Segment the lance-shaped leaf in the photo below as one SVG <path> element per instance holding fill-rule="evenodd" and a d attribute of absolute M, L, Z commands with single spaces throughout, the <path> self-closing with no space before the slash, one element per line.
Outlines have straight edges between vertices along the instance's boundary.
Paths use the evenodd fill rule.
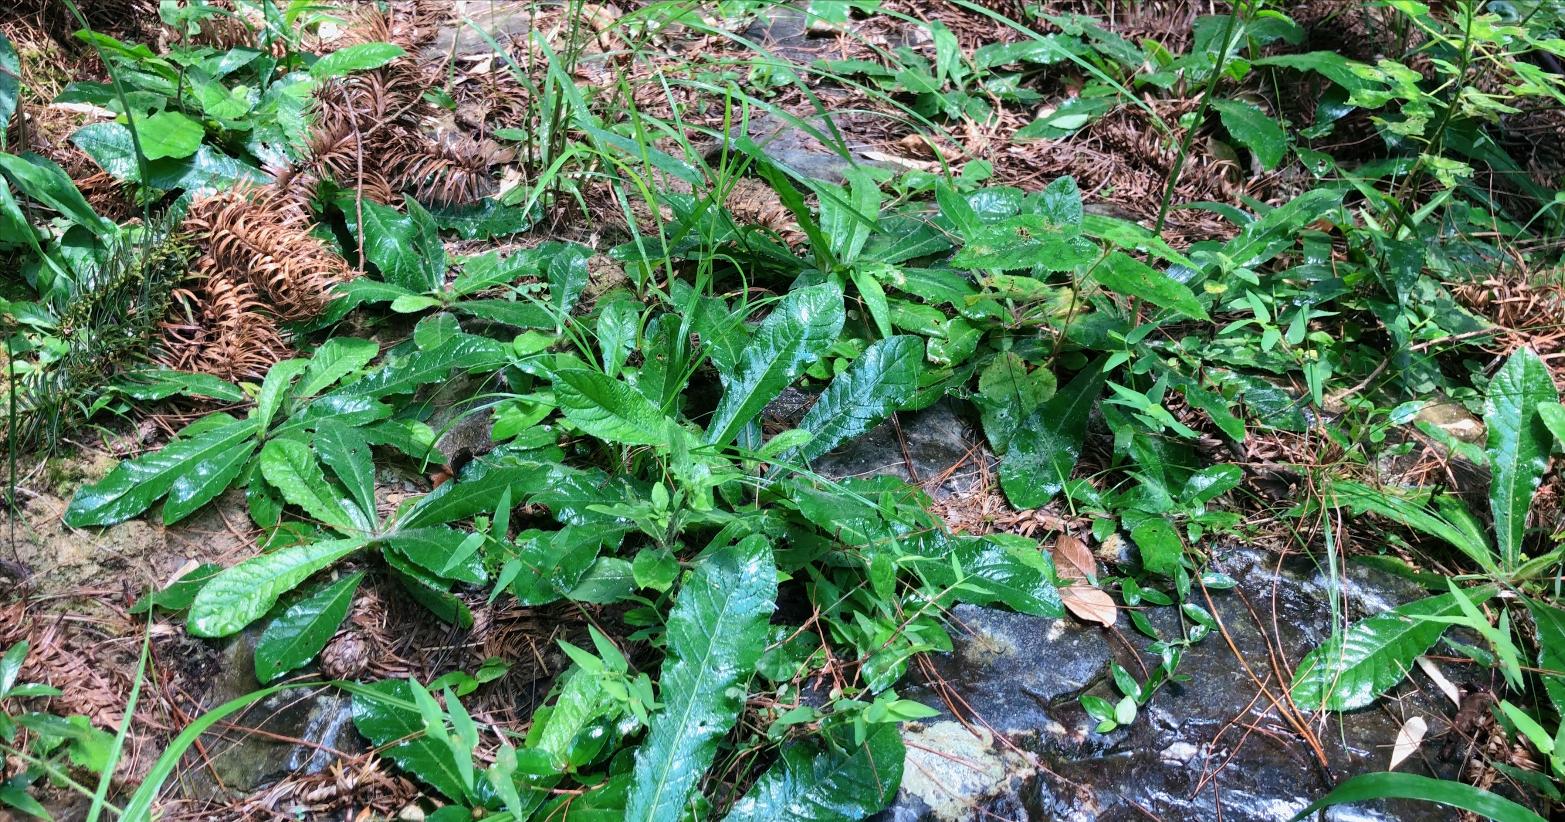
<path fill-rule="evenodd" d="M 624 818 L 673 822 L 685 816 L 691 794 L 716 755 L 718 744 L 736 721 L 744 701 L 745 687 L 765 646 L 767 622 L 776 602 L 777 580 L 772 550 L 764 537 L 756 535 L 705 555 L 683 584 L 669 618 L 667 630 L 668 657 L 662 669 L 659 699 L 663 705 L 652 718 L 650 734 L 636 753 L 633 783 Z"/>
<path fill-rule="evenodd" d="M 812 362 L 825 352 L 840 333 L 844 323 L 843 293 L 836 284 L 825 283 L 789 292 L 761 323 L 755 334 L 741 352 L 733 372 L 724 374 L 725 393 L 708 427 L 707 443 L 727 444 Z"/>
<path fill-rule="evenodd" d="M 1049 401 L 1040 406 L 1019 425 L 1011 440 L 1000 468 L 1001 486 L 1010 502 L 1018 508 L 1035 508 L 1046 503 L 1063 488 L 1079 456 L 1090 412 L 1101 392 L 1104 379 L 1100 363 L 1093 362 Z"/>
<path fill-rule="evenodd" d="M 1146 264 L 1121 252 L 1116 251 L 1108 254 L 1103 261 L 1092 270 L 1092 278 L 1105 288 L 1114 292 L 1138 298 L 1159 307 L 1172 310 L 1189 317 L 1206 320 L 1209 316 L 1188 287 Z"/>
<path fill-rule="evenodd" d="M 258 641 L 255 651 L 254 663 L 257 680 L 263 683 L 305 664 L 324 648 L 347 615 L 354 595 L 364 575 L 361 571 L 330 584 L 293 604 L 268 624 Z"/>
<path fill-rule="evenodd" d="M 466 801 L 462 771 L 453 758 L 449 748 L 426 733 L 424 721 L 417 708 L 413 691 L 407 681 L 386 680 L 363 686 L 355 691 L 353 698 L 353 722 L 359 733 L 382 750 L 382 754 L 419 779 L 454 801 Z"/>
<path fill-rule="evenodd" d="M 1342 783 L 1325 796 L 1303 809 L 1292 818 L 1293 822 L 1308 818 L 1327 807 L 1386 799 L 1404 799 L 1426 801 L 1464 810 L 1501 822 L 1544 822 L 1544 818 L 1521 804 L 1493 793 L 1453 780 L 1444 780 L 1411 773 L 1380 772 L 1360 774 Z"/>
<path fill-rule="evenodd" d="M 1498 549 L 1505 568 L 1514 568 L 1520 561 L 1527 516 L 1547 464 L 1553 438 L 1538 410 L 1539 404 L 1558 401 L 1558 395 L 1547 367 L 1532 351 L 1520 348 L 1491 379 L 1486 395 L 1484 418 L 1488 434 L 1486 450 L 1491 464 L 1490 500 Z"/>
<path fill-rule="evenodd" d="M 887 807 L 900 784 L 906 754 L 897 724 L 888 723 L 874 726 L 861 745 L 851 745 L 851 739 L 839 739 L 842 748 L 826 748 L 811 740 L 792 742 L 782 748 L 779 761 L 764 773 L 726 817 L 727 822 L 767 822 L 784 819 L 805 822 L 847 822 L 866 818 Z"/>
<path fill-rule="evenodd" d="M 361 430 L 347 426 L 336 420 L 327 418 L 318 425 L 314 443 L 320 458 L 350 493 L 365 522 L 373 526 L 376 511 L 374 496 L 374 467 L 368 438 Z"/>
<path fill-rule="evenodd" d="M 669 443 L 669 419 L 643 395 L 627 384 L 592 369 L 568 368 L 555 373 L 554 383 L 556 400 L 567 419 L 588 434 L 612 443 L 667 447 Z"/>
<path fill-rule="evenodd" d="M 1456 615 L 1462 612 L 1454 594 L 1447 593 L 1415 601 L 1370 617 L 1333 636 L 1302 659 L 1291 684 L 1291 696 L 1301 709 L 1346 711 L 1365 707 L 1403 679 L 1417 657 L 1426 651 L 1444 632 L 1449 625 L 1437 619 Z"/>
<path fill-rule="evenodd" d="M 119 464 L 103 480 L 78 489 L 63 518 L 70 527 L 112 525 L 139 514 L 179 483 L 181 489 L 178 503 L 163 515 L 167 523 L 175 522 L 221 492 L 234 477 L 253 449 L 257 424 L 253 419 L 231 421 L 207 428 L 197 435 L 175 440 L 159 451 Z"/>
<path fill-rule="evenodd" d="M 371 531 L 372 526 L 354 503 L 340 494 L 327 480 L 308 445 L 296 440 L 280 439 L 269 441 L 262 450 L 259 461 L 261 471 L 268 483 L 277 488 L 286 501 L 301 508 L 314 519 L 344 534 Z"/>
<path fill-rule="evenodd" d="M 220 573 L 209 581 L 194 598 L 188 617 L 188 628 L 193 635 L 212 638 L 232 635 L 269 611 L 279 597 L 312 575 L 364 546 L 363 539 L 339 539 L 293 546 L 253 558 Z"/>
<path fill-rule="evenodd" d="M 410 392 L 425 384 L 446 379 L 453 369 L 498 368 L 508 362 L 507 347 L 494 340 L 460 333 L 433 349 L 411 352 L 383 365 L 327 396 L 385 397 Z"/>
<path fill-rule="evenodd" d="M 845 441 L 870 429 L 911 399 L 918 390 L 921 364 L 924 358 L 924 346 L 921 338 L 910 335 L 899 335 L 880 340 L 868 347 L 846 371 L 836 377 L 801 420 L 797 428 L 815 435 L 808 443 L 779 461 L 813 460 Z"/>

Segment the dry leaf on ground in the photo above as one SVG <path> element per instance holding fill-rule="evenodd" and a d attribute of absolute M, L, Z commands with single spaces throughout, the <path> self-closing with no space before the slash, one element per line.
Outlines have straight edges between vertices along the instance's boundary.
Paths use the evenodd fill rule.
<path fill-rule="evenodd" d="M 1070 612 L 1082 620 L 1112 627 L 1117 623 L 1117 607 L 1109 594 L 1096 588 L 1092 582 L 1096 576 L 1096 563 L 1091 551 L 1083 541 L 1068 534 L 1061 534 L 1055 541 L 1052 551 L 1057 579 L 1063 584 L 1059 591 L 1063 603 Z"/>
<path fill-rule="evenodd" d="M 1113 627 L 1117 620 L 1117 608 L 1112 598 L 1105 592 L 1085 584 L 1074 584 L 1060 589 L 1059 594 L 1064 605 L 1072 614 L 1085 621 L 1097 623 L 1107 627 Z"/>
<path fill-rule="evenodd" d="M 1393 770 L 1402 762 L 1418 750 L 1427 730 L 1427 723 L 1422 717 L 1414 716 L 1406 720 L 1399 731 L 1392 752 L 1389 769 Z"/>

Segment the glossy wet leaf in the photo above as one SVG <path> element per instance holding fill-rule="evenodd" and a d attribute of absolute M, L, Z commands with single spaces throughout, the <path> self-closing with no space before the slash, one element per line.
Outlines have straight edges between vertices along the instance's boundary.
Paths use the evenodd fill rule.
<path fill-rule="evenodd" d="M 1350 778 L 1294 816 L 1293 821 L 1304 819 L 1327 807 L 1361 803 L 1384 799 L 1400 799 L 1435 803 L 1468 811 L 1501 822 L 1544 822 L 1544 818 L 1514 801 L 1460 782 L 1407 773 L 1380 772 L 1363 774 Z"/>
<path fill-rule="evenodd" d="M 1092 271 L 1091 277 L 1105 288 L 1115 292 L 1137 298 L 1153 305 L 1175 311 L 1188 317 L 1204 320 L 1209 319 L 1207 313 L 1188 287 L 1146 264 L 1121 252 L 1116 251 L 1108 254 Z"/>
<path fill-rule="evenodd" d="M 988 537 L 960 539 L 950 553 L 963 572 L 964 588 L 957 593 L 957 598 L 965 602 L 981 605 L 1000 603 L 1018 612 L 1041 617 L 1059 617 L 1064 615 L 1064 605 L 1051 577 L 1049 563 L 1033 540 L 1008 534 L 995 534 Z"/>
<path fill-rule="evenodd" d="M 1221 121 L 1231 137 L 1253 153 L 1264 169 L 1269 171 L 1277 166 L 1286 154 L 1288 142 L 1287 135 L 1277 120 L 1264 112 L 1256 105 L 1247 101 L 1228 99 L 1216 99 L 1211 103 L 1219 112 Z"/>
<path fill-rule="evenodd" d="M 362 207 L 364 255 L 380 272 L 385 281 L 418 295 L 441 290 L 448 259 L 431 216 L 410 199 L 406 213 L 367 199 L 356 203 L 349 197 L 346 209 L 351 229 L 358 212 Z"/>
<path fill-rule="evenodd" d="M 595 370 L 583 368 L 567 368 L 556 372 L 554 382 L 556 399 L 565 417 L 587 434 L 618 444 L 668 447 L 669 443 L 669 419 L 658 407 L 631 386 Z"/>
<path fill-rule="evenodd" d="M 1512 355 L 1491 380 L 1486 393 L 1484 421 L 1487 429 L 1487 452 L 1491 468 L 1490 501 L 1498 552 L 1506 569 L 1514 568 L 1521 560 L 1528 513 L 1547 466 L 1553 438 L 1537 408 L 1540 404 L 1558 401 L 1558 394 L 1548 369 L 1535 353 L 1523 348 Z"/>
<path fill-rule="evenodd" d="M 113 236 L 118 230 L 115 224 L 100 216 L 85 199 L 67 173 L 57 163 L 38 155 L 22 156 L 0 153 L 0 169 L 17 185 L 18 191 L 33 200 L 46 205 L 80 225 L 106 237 Z"/>
<path fill-rule="evenodd" d="M 880 340 L 869 346 L 848 368 L 831 382 L 801 420 L 797 427 L 814 435 L 813 439 L 785 459 L 812 460 L 878 424 L 911 399 L 918 389 L 924 346 L 921 338 L 909 335 L 899 335 Z"/>
<path fill-rule="evenodd" d="M 759 416 L 763 408 L 802 373 L 804 368 L 824 354 L 841 331 L 845 317 L 842 291 L 836 284 L 826 283 L 793 291 L 783 297 L 762 322 L 741 352 L 733 371 L 720 371 L 725 387 L 724 394 L 708 426 L 706 442 L 718 444 L 731 442 L 742 428 Z"/>
<path fill-rule="evenodd" d="M 854 745 L 846 733 L 836 734 L 841 749 L 829 747 L 809 737 L 785 745 L 774 763 L 733 807 L 726 819 L 730 822 L 770 822 L 783 819 L 805 822 L 851 822 L 872 816 L 889 804 L 901 782 L 906 752 L 896 723 L 875 724 L 861 745 Z"/>
<path fill-rule="evenodd" d="M 64 516 L 67 525 L 78 527 L 114 524 L 141 513 L 160 497 L 169 493 L 172 510 L 165 508 L 164 523 L 176 522 L 217 496 L 232 481 L 255 446 L 256 422 L 250 419 L 230 421 L 208 428 L 198 435 L 174 440 L 159 451 L 121 463 L 100 481 L 80 488 L 73 497 Z"/>
<path fill-rule="evenodd" d="M 997 355 L 980 373 L 978 396 L 974 399 L 980 408 L 983 430 L 992 448 L 1003 454 L 1017 426 L 1040 405 L 1056 394 L 1056 380 L 1052 372 L 1046 368 L 1029 369 L 1028 364 L 1014 352 L 1006 351 Z"/>
<path fill-rule="evenodd" d="M 211 638 L 227 636 L 240 630 L 269 611 L 281 595 L 291 590 L 307 578 L 360 549 L 365 543 L 360 539 L 339 539 L 292 546 L 255 557 L 220 573 L 203 587 L 192 603 L 187 620 L 188 629 L 193 635 Z"/>
<path fill-rule="evenodd" d="M 765 646 L 767 622 L 776 602 L 777 576 L 771 549 L 764 537 L 750 536 L 736 544 L 707 552 L 682 584 L 667 622 L 667 655 L 662 669 L 658 699 L 662 706 L 652 717 L 650 733 L 635 754 L 634 780 L 624 818 L 673 822 L 683 817 L 693 791 L 715 757 L 719 743 L 737 719 L 743 703 L 745 686 Z"/>
<path fill-rule="evenodd" d="M 1184 546 L 1180 536 L 1168 520 L 1160 518 L 1152 518 L 1137 524 L 1131 531 L 1131 538 L 1137 547 L 1144 567 L 1153 573 L 1170 576 L 1177 570 Z"/>
<path fill-rule="evenodd" d="M 326 341 L 311 356 L 308 366 L 299 381 L 297 388 L 298 396 L 311 397 L 330 387 L 346 376 L 366 366 L 379 353 L 379 347 L 374 341 L 349 337 L 336 337 Z"/>
<path fill-rule="evenodd" d="M 379 750 L 381 754 L 418 779 L 452 800 L 460 802 L 465 799 L 462 776 L 449 748 L 425 734 L 424 720 L 414 705 L 413 691 L 406 681 L 387 680 L 362 686 L 362 690 L 355 692 L 352 703 L 354 727 Z"/>
<path fill-rule="evenodd" d="M 483 563 L 481 554 L 474 550 L 478 545 L 469 542 L 470 533 L 442 526 L 432 526 L 419 528 L 405 528 L 382 537 L 380 543 L 428 573 L 440 578 L 476 585 L 484 584 L 488 578 Z"/>
<path fill-rule="evenodd" d="M 0 148 L 7 148 L 6 137 L 12 117 L 16 111 L 20 88 L 20 61 L 13 44 L 4 34 L 0 32 Z"/>
<path fill-rule="evenodd" d="M 1001 487 L 1013 506 L 1024 509 L 1042 506 L 1060 492 L 1075 466 L 1085 436 L 1088 417 L 1101 392 L 1105 377 L 1099 364 L 1095 362 L 1090 364 L 1050 400 L 1039 407 L 1018 426 L 1000 466 Z"/>
<path fill-rule="evenodd" d="M 280 439 L 269 441 L 262 450 L 259 460 L 260 469 L 267 482 L 279 491 L 286 501 L 303 509 L 312 518 L 344 534 L 370 531 L 372 527 L 353 503 L 329 483 L 309 446 L 297 440 Z"/>
<path fill-rule="evenodd" d="M 516 464 L 483 466 L 481 471 L 469 470 L 455 480 L 444 483 L 419 500 L 402 514 L 398 527 L 408 529 L 443 524 L 484 512 L 492 512 L 507 489 L 514 499 L 542 491 L 558 478 L 554 465 L 542 462 L 523 461 Z"/>
<path fill-rule="evenodd" d="M 1528 606 L 1538 631 L 1538 647 L 1537 662 L 1540 669 L 1551 673 L 1539 676 L 1546 691 L 1557 710 L 1565 707 L 1565 610 L 1534 600 L 1528 600 Z"/>
<path fill-rule="evenodd" d="M 366 396 L 378 398 L 410 392 L 426 384 L 447 379 L 455 369 L 497 369 L 508 361 L 507 347 L 494 340 L 467 334 L 461 334 L 432 349 L 409 352 L 389 361 L 327 396 Z"/>
<path fill-rule="evenodd" d="M 966 244 L 952 259 L 951 265 L 966 269 L 1008 270 L 1040 268 L 1046 271 L 1068 271 L 1094 260 L 1099 250 L 1095 245 L 1079 235 L 1079 226 L 1069 232 L 1042 215 L 1022 214 L 995 225 L 985 225 L 977 228 Z"/>
<path fill-rule="evenodd" d="M 1337 633 L 1302 659 L 1293 678 L 1290 695 L 1301 709 L 1346 711 L 1366 707 L 1382 694 L 1403 680 L 1417 657 L 1425 652 L 1446 631 L 1447 623 L 1420 619 L 1427 616 L 1446 617 L 1459 615 L 1462 611 L 1453 594 L 1447 593 L 1415 601 L 1369 617 Z"/>
<path fill-rule="evenodd" d="M 325 419 L 317 427 L 314 443 L 319 458 L 332 472 L 352 496 L 353 503 L 362 517 L 361 521 L 373 527 L 376 511 L 374 495 L 374 467 L 369 440 L 361 430 L 343 424 L 334 419 Z"/>
<path fill-rule="evenodd" d="M 312 659 L 325 647 L 348 614 L 355 593 L 364 575 L 362 571 L 325 586 L 293 604 L 271 621 L 263 631 L 256 645 L 254 663 L 257 680 L 264 683 L 282 674 L 302 666 Z"/>

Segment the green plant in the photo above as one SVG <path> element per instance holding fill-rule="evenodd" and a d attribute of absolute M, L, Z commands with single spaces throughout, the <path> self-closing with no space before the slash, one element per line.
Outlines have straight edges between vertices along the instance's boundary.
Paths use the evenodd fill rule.
<path fill-rule="evenodd" d="M 11 712 L 0 708 L 0 752 L 25 764 L 18 772 L 0 780 L 0 805 L 34 817 L 49 819 L 51 814 L 29 793 L 29 788 L 43 780 L 68 787 L 90 797 L 91 792 L 70 778 L 69 774 L 74 768 L 91 774 L 106 771 L 113 758 L 111 754 L 112 737 L 91 725 L 85 716 L 62 717 L 35 711 Z M 29 647 L 25 640 L 10 647 L 0 659 L 0 707 L 8 701 L 59 696 L 61 691 L 48 685 L 18 681 Z M 24 731 L 29 737 L 25 748 L 16 748 L 18 735 Z"/>

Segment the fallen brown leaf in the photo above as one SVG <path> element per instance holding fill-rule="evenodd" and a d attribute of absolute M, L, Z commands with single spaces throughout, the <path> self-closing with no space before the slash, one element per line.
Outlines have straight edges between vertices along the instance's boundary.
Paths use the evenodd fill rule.
<path fill-rule="evenodd" d="M 1052 551 L 1057 576 L 1061 581 L 1074 580 L 1094 580 L 1096 576 L 1096 562 L 1090 550 L 1082 540 L 1068 534 L 1062 534 L 1056 538 Z"/>
<path fill-rule="evenodd" d="M 1427 723 L 1422 717 L 1412 716 L 1404 723 L 1398 733 L 1390 760 L 1389 770 L 1393 770 L 1402 762 L 1418 750 L 1427 730 Z"/>
<path fill-rule="evenodd" d="M 1117 621 L 1117 608 L 1112 598 L 1106 592 L 1086 584 L 1078 583 L 1061 588 L 1059 592 L 1062 601 L 1066 608 L 1079 619 L 1100 624 L 1106 627 L 1113 627 Z"/>

